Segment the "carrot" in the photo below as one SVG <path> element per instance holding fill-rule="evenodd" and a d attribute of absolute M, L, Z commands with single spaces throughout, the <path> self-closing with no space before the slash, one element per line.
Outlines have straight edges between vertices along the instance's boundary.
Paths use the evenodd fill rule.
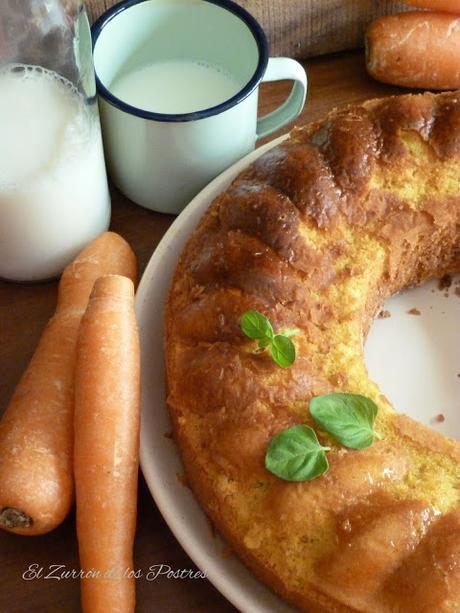
<path fill-rule="evenodd" d="M 371 76 L 380 81 L 408 87 L 423 88 L 440 90 L 460 88 L 460 17 L 445 13 L 423 12 L 415 11 L 382 17 L 374 21 L 367 30 L 366 43 L 366 59 L 367 69 Z"/>
<path fill-rule="evenodd" d="M 441 11 L 453 13 L 460 13 L 460 0 L 401 0 L 406 4 L 414 6 L 420 8 L 430 9 L 436 11 Z"/>
<path fill-rule="evenodd" d="M 98 276 L 112 272 L 123 274 L 136 279 L 136 259 L 129 245 L 117 234 L 107 232 L 90 243 L 65 270 L 60 281 L 56 312 L 47 325 L 31 360 L 17 386 L 0 424 L 0 526 L 9 531 L 26 535 L 44 534 L 63 521 L 71 506 L 74 494 L 72 457 L 73 443 L 74 375 L 77 336 L 81 318 L 85 310 L 93 284 Z"/>
<path fill-rule="evenodd" d="M 77 348 L 75 415 L 75 438 L 74 461 L 77 514 L 77 533 L 82 574 L 81 585 L 82 610 L 86 613 L 127 613 L 135 610 L 135 582 L 133 574 L 133 547 L 136 519 L 137 485 L 139 444 L 140 365 L 139 344 L 134 309 L 134 294 L 132 281 L 124 277 L 112 275 L 97 280 L 81 324 Z"/>

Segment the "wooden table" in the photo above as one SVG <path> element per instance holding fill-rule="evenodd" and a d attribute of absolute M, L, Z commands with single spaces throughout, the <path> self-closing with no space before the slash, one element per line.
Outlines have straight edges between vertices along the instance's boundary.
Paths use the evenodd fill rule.
<path fill-rule="evenodd" d="M 42 566 L 46 572 L 53 565 L 65 565 L 66 570 L 79 569 L 75 531 L 74 512 L 52 533 L 39 537 L 21 537 L 0 531 L 0 612 L 5 613 L 25 613 L 31 611 L 42 613 L 71 613 L 79 611 L 79 585 L 76 579 L 51 580 L 40 579 L 24 580 L 23 575 L 33 563 Z M 57 282 L 29 285 L 0 282 L 0 414 L 5 409 L 15 386 L 33 351 L 42 329 L 54 310 Z M 354 52 L 307 61 L 309 93 L 305 110 L 296 123 L 304 123 L 318 118 L 335 106 L 401 91 L 396 88 L 376 83 L 366 75 L 362 52 Z M 221 596 L 206 579 L 173 579 L 159 578 L 154 581 L 139 580 L 137 586 L 137 611 L 144 613 L 214 612 L 229 613 L 237 610 Z M 169 565 L 173 569 L 196 569 L 194 565 L 172 535 L 156 507 L 141 475 L 140 482 L 137 537 L 135 552 L 135 567 L 144 570 L 155 564 Z M 130 242 L 138 257 L 140 274 L 143 271 L 152 253 L 174 217 L 148 211 L 133 204 L 113 188 L 112 193 L 113 211 L 111 229 L 121 234 Z M 272 83 L 263 86 L 260 98 L 261 113 L 265 113 L 280 103 L 286 95 L 287 83 Z"/>

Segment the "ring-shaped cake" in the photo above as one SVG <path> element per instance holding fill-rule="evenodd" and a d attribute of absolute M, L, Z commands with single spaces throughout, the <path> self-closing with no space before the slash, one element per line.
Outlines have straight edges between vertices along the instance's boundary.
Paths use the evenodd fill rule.
<path fill-rule="evenodd" d="M 191 487 L 208 515 L 246 564 L 282 597 L 302 611 L 390 613 L 437 613 L 460 610 L 460 444 L 396 412 L 368 376 L 362 346 L 373 318 L 387 296 L 429 278 L 460 270 L 460 93 L 425 94 L 377 99 L 331 112 L 324 120 L 293 130 L 288 140 L 260 157 L 211 205 L 183 251 L 171 285 L 165 317 L 168 400 L 176 438 Z M 309 413 L 309 401 L 316 396 L 336 391 L 362 394 L 374 400 L 379 409 L 375 426 L 383 437 L 366 450 L 349 450 L 330 439 L 329 472 L 313 481 L 294 483 L 277 478 L 264 467 L 265 452 L 274 435 L 298 423 L 314 425 Z M 241 333 L 240 316 L 249 309 L 263 312 L 277 329 L 296 328 L 297 359 L 290 369 L 279 368 L 266 352 L 254 352 L 254 343 Z"/>

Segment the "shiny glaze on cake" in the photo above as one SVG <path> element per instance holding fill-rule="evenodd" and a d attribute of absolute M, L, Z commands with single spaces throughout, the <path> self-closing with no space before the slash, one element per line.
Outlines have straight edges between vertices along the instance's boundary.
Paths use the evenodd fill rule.
<path fill-rule="evenodd" d="M 247 565 L 280 595 L 302 611 L 389 613 L 440 613 L 460 610 L 460 444 L 396 413 L 367 374 L 362 347 L 374 315 L 388 296 L 407 286 L 460 269 L 460 93 L 426 94 L 375 100 L 333 112 L 322 121 L 295 129 L 284 143 L 266 153 L 242 173 L 210 207 L 184 249 L 171 285 L 165 318 L 168 401 L 177 440 L 191 486 L 209 516 Z M 311 482 L 293 483 L 280 480 L 264 469 L 264 454 L 273 435 L 297 423 L 310 423 L 309 400 L 314 396 L 334 391 L 358 393 L 371 397 L 379 406 L 376 428 L 383 438 L 364 451 L 347 450 L 320 434 L 321 440 L 333 446 L 328 474 Z M 296 327 L 297 360 L 290 369 L 280 369 L 266 353 L 254 353 L 254 343 L 243 336 L 238 323 L 242 312 L 255 308 L 268 316 L 275 328 Z"/>

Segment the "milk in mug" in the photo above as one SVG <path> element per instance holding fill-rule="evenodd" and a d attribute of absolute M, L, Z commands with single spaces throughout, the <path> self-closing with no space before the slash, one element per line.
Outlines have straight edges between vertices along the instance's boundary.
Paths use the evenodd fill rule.
<path fill-rule="evenodd" d="M 20 281 L 33 281 L 57 276 L 85 244 L 107 229 L 110 217 L 110 203 L 97 110 L 90 109 L 82 96 L 71 83 L 56 73 L 37 66 L 14 64 L 0 69 L 0 277 Z"/>
<path fill-rule="evenodd" d="M 129 72 L 123 72 L 116 77 L 110 86 L 110 90 L 116 97 L 132 106 L 147 111 L 165 114 L 182 114 L 196 112 L 216 106 L 230 99 L 240 91 L 243 85 L 231 74 L 220 66 L 207 62 L 190 59 L 182 59 L 178 58 L 153 62 L 139 67 Z"/>

